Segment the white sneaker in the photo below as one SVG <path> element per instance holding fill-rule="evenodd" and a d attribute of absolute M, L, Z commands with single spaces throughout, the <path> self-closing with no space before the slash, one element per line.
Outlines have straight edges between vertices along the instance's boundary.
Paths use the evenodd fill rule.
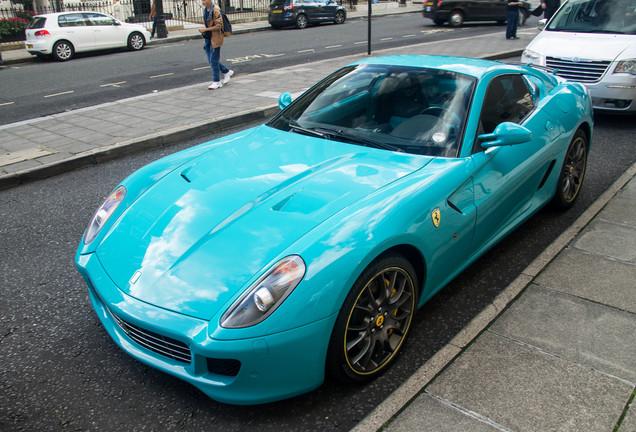
<path fill-rule="evenodd" d="M 223 74 L 223 84 L 227 84 L 230 80 L 231 77 L 234 73 L 234 71 L 230 70 L 227 73 Z"/>
<path fill-rule="evenodd" d="M 217 81 L 218 82 L 212 82 L 208 87 L 209 90 L 212 90 L 217 89 L 222 87 L 222 83 Z"/>

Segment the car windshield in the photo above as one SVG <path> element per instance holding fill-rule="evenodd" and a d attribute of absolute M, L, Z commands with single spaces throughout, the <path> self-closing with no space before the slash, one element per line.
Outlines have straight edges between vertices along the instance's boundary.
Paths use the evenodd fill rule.
<path fill-rule="evenodd" d="M 447 71 L 415 67 L 380 65 L 357 65 L 343 68 L 320 82 L 305 93 L 270 121 L 268 125 L 277 129 L 365 146 L 423 155 L 451 157 L 457 156 L 476 79 L 462 74 Z"/>
<path fill-rule="evenodd" d="M 547 30 L 552 31 L 580 32 L 589 33 L 636 34 L 636 2 L 632 0 L 569 0 L 556 14 L 548 25 Z"/>

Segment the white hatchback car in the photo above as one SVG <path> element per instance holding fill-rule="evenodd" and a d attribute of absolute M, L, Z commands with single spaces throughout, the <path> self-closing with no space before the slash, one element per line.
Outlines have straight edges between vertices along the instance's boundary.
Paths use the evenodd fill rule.
<path fill-rule="evenodd" d="M 125 23 L 105 14 L 88 11 L 74 11 L 39 15 L 34 16 L 27 27 L 25 47 L 29 53 L 40 56 L 51 55 L 59 61 L 66 61 L 71 59 L 75 53 L 95 50 L 121 48 L 127 47 L 132 50 L 141 50 L 150 39 L 150 32 L 142 25 Z"/>
<path fill-rule="evenodd" d="M 606 111 L 632 113 L 636 112 L 636 0 L 567 0 L 552 18 L 547 25 L 524 50 L 520 61 L 545 66 L 557 75 L 572 81 L 579 81 L 587 86 L 593 99 L 594 109 Z"/>

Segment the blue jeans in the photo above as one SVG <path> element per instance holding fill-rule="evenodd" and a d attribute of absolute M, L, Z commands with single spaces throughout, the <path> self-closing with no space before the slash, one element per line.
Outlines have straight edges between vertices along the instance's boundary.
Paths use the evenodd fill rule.
<path fill-rule="evenodd" d="M 516 33 L 518 24 L 519 13 L 517 9 L 514 11 L 507 11 L 507 19 L 506 38 L 508 39 L 516 37 Z"/>
<path fill-rule="evenodd" d="M 229 68 L 224 65 L 220 63 L 220 51 L 221 47 L 212 48 L 211 41 L 205 38 L 204 43 L 205 41 L 204 49 L 206 53 L 207 59 L 211 66 L 213 74 L 213 82 L 220 82 L 220 73 L 224 74 L 229 72 Z"/>

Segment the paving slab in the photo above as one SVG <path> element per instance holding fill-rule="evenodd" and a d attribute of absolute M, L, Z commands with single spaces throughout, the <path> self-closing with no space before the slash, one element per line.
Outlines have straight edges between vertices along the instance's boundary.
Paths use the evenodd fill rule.
<path fill-rule="evenodd" d="M 632 227 L 600 220 L 596 220 L 590 224 L 576 241 L 574 245 L 577 248 L 586 251 L 633 264 L 636 264 L 636 227 Z"/>
<path fill-rule="evenodd" d="M 636 314 L 636 266 L 589 253 L 575 248 L 566 248 L 538 277 L 535 282 L 542 286 L 558 289 L 563 292 Z"/>
<path fill-rule="evenodd" d="M 403 414 L 394 422 L 384 429 L 385 432 L 402 432 L 425 431 L 448 432 L 496 432 L 502 430 L 482 420 L 463 412 L 457 408 L 428 394 L 424 393 L 416 398 L 405 410 Z"/>
<path fill-rule="evenodd" d="M 551 431 L 569 432 L 592 431 L 613 431 L 634 389 L 632 384 L 502 337 L 487 331 L 454 362 L 427 388 L 427 392 L 448 401 L 465 410 L 475 413 L 509 430 L 522 432 Z"/>
<path fill-rule="evenodd" d="M 490 331 L 507 338 L 532 346 L 570 361 L 631 382 L 636 382 L 636 345 L 633 340 L 636 333 L 636 315 L 548 288 L 531 285 L 513 305 L 490 327 Z"/>

